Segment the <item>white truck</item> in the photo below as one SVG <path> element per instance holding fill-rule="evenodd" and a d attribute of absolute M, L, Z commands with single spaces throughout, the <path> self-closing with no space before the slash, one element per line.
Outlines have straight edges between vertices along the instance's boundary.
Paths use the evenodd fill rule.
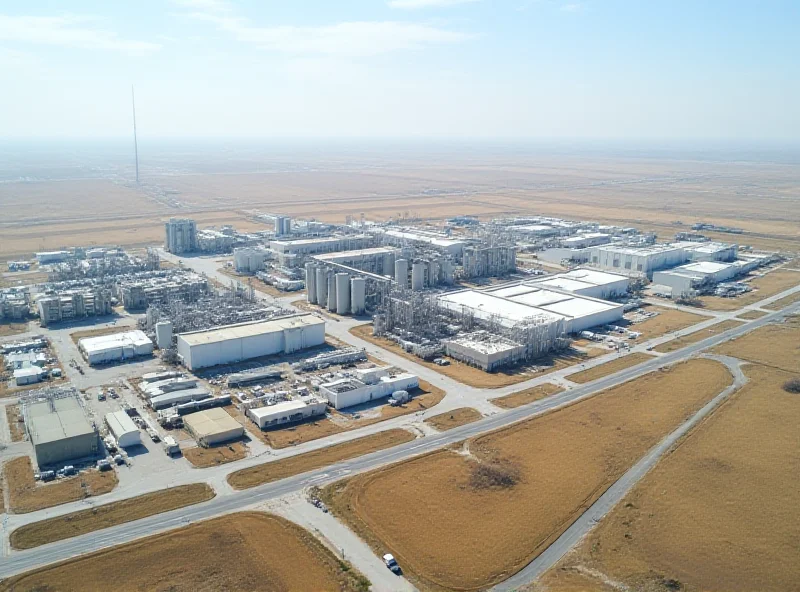
<path fill-rule="evenodd" d="M 165 436 L 163 439 L 163 445 L 165 452 L 168 456 L 172 456 L 180 452 L 180 448 L 176 440 L 171 436 Z"/>

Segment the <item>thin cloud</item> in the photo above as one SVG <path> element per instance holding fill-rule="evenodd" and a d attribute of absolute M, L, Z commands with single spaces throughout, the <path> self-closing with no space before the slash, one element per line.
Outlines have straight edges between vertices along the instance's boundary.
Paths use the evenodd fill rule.
<path fill-rule="evenodd" d="M 414 9 L 438 7 L 447 7 L 456 5 L 476 2 L 481 0 L 389 0 L 388 5 L 393 8 L 408 9 Z"/>
<path fill-rule="evenodd" d="M 377 55 L 399 50 L 417 49 L 428 45 L 457 43 L 473 38 L 471 34 L 452 31 L 422 24 L 392 21 L 372 22 L 367 21 L 345 22 L 327 26 L 308 27 L 288 26 L 261 27 L 252 25 L 247 19 L 207 13 L 191 13 L 191 18 L 215 24 L 220 30 L 232 35 L 238 40 L 252 45 L 263 50 L 295 54 L 318 54 L 354 57 Z"/>
<path fill-rule="evenodd" d="M 79 48 L 81 49 L 117 51 L 135 55 L 149 54 L 160 49 L 161 44 L 120 38 L 116 33 L 96 26 L 98 22 L 97 17 L 75 16 L 42 17 L 38 16 L 12 16 L 0 14 L 0 41 Z"/>
<path fill-rule="evenodd" d="M 570 3 L 562 5 L 561 10 L 567 12 L 576 13 L 580 12 L 584 9 L 584 5 L 581 3 Z"/>
<path fill-rule="evenodd" d="M 207 12 L 231 12 L 231 6 L 224 0 L 172 0 L 174 4 L 195 10 Z"/>

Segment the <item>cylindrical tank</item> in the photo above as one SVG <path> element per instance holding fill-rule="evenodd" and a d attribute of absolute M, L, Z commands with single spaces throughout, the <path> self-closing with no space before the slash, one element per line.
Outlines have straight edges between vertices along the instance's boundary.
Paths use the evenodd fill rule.
<path fill-rule="evenodd" d="M 433 260 L 431 263 L 429 277 L 429 282 L 430 286 L 434 286 L 440 284 L 441 265 L 439 260 Z"/>
<path fill-rule="evenodd" d="M 155 324 L 156 342 L 157 346 L 161 349 L 166 349 L 170 347 L 172 343 L 173 329 L 171 321 L 162 321 Z"/>
<path fill-rule="evenodd" d="M 350 276 L 346 273 L 337 273 L 335 277 L 336 285 L 336 300 L 337 298 L 336 313 L 342 315 L 350 313 Z"/>
<path fill-rule="evenodd" d="M 250 267 L 249 262 L 250 249 L 246 248 L 238 248 L 234 250 L 234 266 L 237 272 L 248 271 Z"/>
<path fill-rule="evenodd" d="M 326 270 L 322 267 L 317 267 L 315 275 L 315 281 L 317 293 L 317 304 L 320 306 L 325 306 L 327 302 L 328 287 Z"/>
<path fill-rule="evenodd" d="M 360 315 L 365 313 L 365 304 L 366 282 L 365 278 L 353 278 L 351 281 L 351 307 L 353 315 Z"/>
<path fill-rule="evenodd" d="M 382 273 L 385 275 L 391 275 L 394 271 L 394 252 L 388 252 L 383 254 Z"/>
<path fill-rule="evenodd" d="M 426 264 L 423 262 L 415 262 L 412 266 L 411 289 L 415 291 L 420 291 L 424 289 L 424 275 Z"/>
<path fill-rule="evenodd" d="M 327 272 L 328 295 L 327 306 L 328 310 L 332 312 L 336 310 L 336 288 L 335 275 L 332 270 Z"/>
<path fill-rule="evenodd" d="M 317 304 L 316 277 L 316 267 L 310 262 L 305 264 L 305 273 L 307 296 L 307 301 L 312 304 Z"/>
<path fill-rule="evenodd" d="M 399 259 L 395 261 L 395 280 L 401 289 L 408 289 L 408 260 L 404 259 Z"/>
<path fill-rule="evenodd" d="M 454 282 L 454 266 L 452 261 L 445 259 L 442 263 L 442 282 L 447 285 L 452 285 Z"/>

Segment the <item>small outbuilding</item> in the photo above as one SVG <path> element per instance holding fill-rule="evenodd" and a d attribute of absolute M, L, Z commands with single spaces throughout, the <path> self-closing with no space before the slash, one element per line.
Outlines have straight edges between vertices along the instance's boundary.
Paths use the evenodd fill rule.
<path fill-rule="evenodd" d="M 140 432 L 138 428 L 125 410 L 112 412 L 105 415 L 105 422 L 110 432 L 114 437 L 120 447 L 124 448 L 134 446 L 141 445 Z"/>
<path fill-rule="evenodd" d="M 14 370 L 13 375 L 16 385 L 20 386 L 32 384 L 40 382 L 43 378 L 45 374 L 45 370 L 37 366 L 29 366 L 31 367 L 22 368 Z"/>
<path fill-rule="evenodd" d="M 195 439 L 199 445 L 207 447 L 237 439 L 244 435 L 244 427 L 222 408 L 213 408 L 207 410 L 189 414 L 183 418 L 185 428 Z"/>

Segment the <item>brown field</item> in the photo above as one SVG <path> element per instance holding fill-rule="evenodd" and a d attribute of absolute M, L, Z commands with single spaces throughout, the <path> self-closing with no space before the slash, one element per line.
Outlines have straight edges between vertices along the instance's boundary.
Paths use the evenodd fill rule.
<path fill-rule="evenodd" d="M 245 590 L 252 592 L 307 590 L 319 591 L 366 592 L 369 587 L 368 581 L 348 564 L 339 560 L 306 530 L 278 516 L 253 512 L 245 512 L 224 516 L 67 561 L 8 579 L 0 585 L 0 592 L 13 592 L 44 590 L 102 592 L 108 591 L 112 580 L 114 592 L 137 592 L 145 590 L 180 592 L 208 592 Z"/>
<path fill-rule="evenodd" d="M 204 482 L 179 486 L 91 508 L 22 526 L 11 533 L 10 542 L 14 549 L 28 549 L 53 542 L 85 534 L 161 513 L 207 501 L 215 496 L 213 489 Z"/>
<path fill-rule="evenodd" d="M 677 350 L 689 345 L 742 325 L 741 322 L 734 320 L 727 320 L 684 336 L 668 341 L 653 348 L 656 352 L 665 353 Z"/>
<path fill-rule="evenodd" d="M 670 308 L 655 306 L 646 306 L 645 309 L 651 312 L 658 312 L 658 315 L 643 322 L 635 324 L 628 325 L 628 329 L 643 333 L 639 339 L 643 341 L 655 337 L 661 336 L 671 332 L 677 331 L 706 320 L 706 317 Z"/>
<path fill-rule="evenodd" d="M 744 306 L 752 304 L 800 284 L 800 273 L 786 270 L 776 270 L 768 273 L 761 277 L 757 277 L 748 283 L 755 289 L 739 297 L 727 298 L 712 296 L 704 296 L 700 298 L 704 306 L 710 309 L 726 311 L 739 309 Z"/>
<path fill-rule="evenodd" d="M 714 348 L 714 352 L 735 357 L 752 362 L 787 371 L 800 373 L 800 316 L 790 316 L 784 323 L 766 325 L 735 339 L 722 344 Z"/>
<path fill-rule="evenodd" d="M 627 355 L 618 357 L 601 365 L 566 376 L 567 380 L 580 384 L 586 383 L 609 375 L 649 360 L 653 359 L 653 356 L 639 352 L 635 352 Z"/>
<path fill-rule="evenodd" d="M 90 329 L 78 331 L 71 333 L 70 336 L 73 342 L 77 345 L 80 340 L 84 338 L 88 338 L 97 337 L 130 331 L 136 327 L 126 325 L 115 325 L 96 329 Z"/>
<path fill-rule="evenodd" d="M 327 487 L 324 496 L 330 507 L 377 551 L 383 549 L 394 554 L 413 583 L 424 590 L 478 590 L 492 585 L 515 573 L 539 554 L 639 458 L 688 416 L 732 382 L 728 369 L 715 361 L 695 359 L 630 381 L 570 406 L 469 441 L 461 450 L 442 450 L 361 475 Z"/>
<path fill-rule="evenodd" d="M 201 447 L 195 447 L 181 450 L 182 454 L 195 468 L 207 468 L 239 460 L 246 458 L 248 449 L 244 443 L 240 442 L 234 442 L 232 443 L 207 448 Z"/>
<path fill-rule="evenodd" d="M 797 426 L 800 421 L 800 397 L 785 392 L 781 386 L 792 374 L 759 365 L 744 367 L 750 381 L 654 468 L 613 511 L 555 568 L 549 571 L 533 589 L 551 592 L 607 591 L 622 590 L 604 585 L 603 578 L 636 590 L 667 592 L 666 581 L 678 581 L 683 591 L 776 592 L 795 590 L 800 579 L 800 564 L 797 560 L 800 492 L 796 482 L 800 467 L 797 451 Z"/>
<path fill-rule="evenodd" d="M 45 272 L 18 272 L 20 273 L 0 274 L 0 288 L 20 286 L 43 283 L 48 281 L 49 273 Z"/>
<path fill-rule="evenodd" d="M 769 313 L 757 310 L 750 310 L 743 313 L 737 315 L 737 319 L 752 320 L 759 319 Z"/>
<path fill-rule="evenodd" d="M 6 406 L 6 415 L 12 442 L 22 441 L 25 436 L 24 424 L 21 420 L 22 418 L 21 409 L 19 404 L 15 405 L 10 405 Z"/>
<path fill-rule="evenodd" d="M 505 409 L 510 409 L 525 405 L 563 391 L 563 388 L 551 383 L 545 383 L 514 393 L 501 397 L 490 399 L 490 403 Z"/>
<path fill-rule="evenodd" d="M 240 470 L 230 474 L 227 478 L 229 484 L 235 489 L 246 489 L 316 469 L 337 462 L 360 456 L 413 440 L 415 436 L 406 430 L 400 429 L 392 429 L 306 453 Z"/>
<path fill-rule="evenodd" d="M 423 422 L 439 431 L 445 431 L 480 420 L 483 417 L 481 413 L 472 408 L 464 407 L 430 417 Z"/>
<path fill-rule="evenodd" d="M 98 496 L 109 492 L 115 488 L 118 482 L 116 471 L 101 472 L 94 470 L 86 471 L 77 476 L 38 486 L 34 478 L 30 457 L 18 457 L 7 462 L 4 467 L 4 475 L 8 491 L 10 511 L 18 514 L 27 513 L 82 499 L 91 496 Z"/>
<path fill-rule="evenodd" d="M 447 366 L 439 366 L 421 359 L 405 351 L 398 345 L 390 340 L 372 335 L 372 324 L 358 326 L 351 329 L 349 333 L 405 358 L 427 367 L 466 385 L 481 388 L 497 388 L 517 384 L 547 373 L 577 364 L 608 352 L 600 349 L 590 349 L 587 353 L 572 348 L 556 356 L 547 356 L 533 361 L 530 365 L 516 367 L 509 372 L 499 371 L 492 374 L 450 358 L 451 365 Z"/>
<path fill-rule="evenodd" d="M 0 322 L 0 337 L 15 335 L 21 333 L 27 332 L 27 323 Z"/>
<path fill-rule="evenodd" d="M 762 307 L 769 310 L 781 310 L 786 307 L 799 301 L 800 301 L 800 292 L 796 292 L 778 300 L 770 304 Z"/>

